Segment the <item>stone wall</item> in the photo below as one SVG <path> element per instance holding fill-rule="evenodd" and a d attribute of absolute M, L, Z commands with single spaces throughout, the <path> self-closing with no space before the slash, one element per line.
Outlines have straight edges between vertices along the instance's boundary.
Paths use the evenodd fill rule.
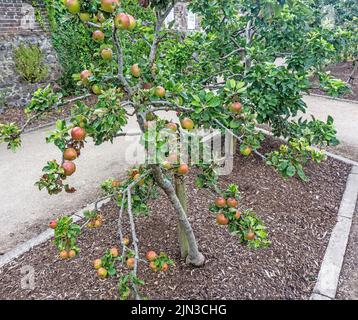
<path fill-rule="evenodd" d="M 23 0 L 0 0 L 0 91 L 5 92 L 6 100 L 6 104 L 10 106 L 21 107 L 25 106 L 29 99 L 32 92 L 49 81 L 54 81 L 59 75 L 59 66 L 57 62 L 56 54 L 51 44 L 50 35 L 42 30 L 41 26 L 35 21 L 35 10 L 29 3 Z M 22 43 L 29 44 L 38 44 L 43 53 L 44 57 L 44 63 L 49 67 L 49 74 L 43 83 L 31 84 L 22 79 L 16 71 L 13 59 L 13 49 Z"/>
<path fill-rule="evenodd" d="M 6 99 L 6 104 L 10 106 L 21 107 L 25 106 L 29 100 L 31 93 L 35 91 L 39 86 L 43 86 L 46 82 L 55 81 L 58 77 L 60 73 L 60 68 L 56 58 L 56 54 L 51 44 L 50 35 L 44 31 L 36 21 L 35 16 L 35 10 L 31 4 L 31 0 L 0 0 L 0 94 L 5 91 Z M 44 62 L 49 66 L 49 76 L 41 83 L 31 84 L 21 79 L 16 70 L 13 59 L 13 49 L 22 43 L 29 44 L 38 44 L 44 55 Z M 186 32 L 191 30 L 200 28 L 200 23 L 198 18 L 188 12 L 186 3 L 177 3 L 167 22 L 174 19 L 176 29 Z"/>

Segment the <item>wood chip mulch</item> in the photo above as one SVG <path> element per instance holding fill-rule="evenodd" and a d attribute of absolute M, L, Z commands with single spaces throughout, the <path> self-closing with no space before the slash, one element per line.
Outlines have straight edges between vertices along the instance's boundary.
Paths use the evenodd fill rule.
<path fill-rule="evenodd" d="M 237 183 L 243 194 L 241 209 L 252 208 L 266 223 L 272 243 L 271 248 L 254 250 L 239 244 L 237 238 L 229 234 L 227 228 L 216 225 L 214 216 L 207 209 L 214 197 L 207 191 L 198 189 L 194 186 L 192 174 L 187 177 L 189 198 L 189 216 L 201 250 L 207 259 L 204 268 L 195 268 L 185 265 L 180 257 L 177 241 L 176 219 L 173 210 L 164 196 L 150 203 L 152 213 L 148 216 L 140 216 L 136 218 L 137 231 L 142 256 L 150 249 L 160 252 L 166 252 L 177 264 L 165 273 L 153 273 L 145 262 L 140 264 L 139 275 L 146 283 L 141 292 L 151 299 L 308 299 L 313 289 L 332 229 L 336 221 L 336 217 L 349 172 L 351 167 L 332 158 L 320 165 L 309 164 L 306 171 L 311 179 L 307 184 L 295 178 L 286 180 L 253 155 L 248 158 L 237 155 L 232 175 L 220 178 L 220 187 L 225 187 L 230 183 Z M 119 276 L 100 281 L 92 267 L 92 260 L 101 257 L 105 250 L 118 244 L 117 225 L 118 209 L 112 202 L 102 208 L 105 220 L 104 224 L 100 229 L 84 231 L 79 238 L 80 254 L 71 261 L 60 261 L 52 240 L 36 247 L 0 270 L 0 299 L 118 299 L 117 283 Z M 31 290 L 21 288 L 21 269 L 25 266 L 32 266 L 35 272 L 35 288 Z M 265 149 L 271 149 L 277 142 L 268 138 Z M 119 274 L 126 272 L 119 266 Z"/>

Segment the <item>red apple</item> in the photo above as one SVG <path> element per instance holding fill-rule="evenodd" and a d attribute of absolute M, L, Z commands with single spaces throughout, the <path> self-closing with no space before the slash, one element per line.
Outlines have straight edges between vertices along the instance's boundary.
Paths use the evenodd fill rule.
<path fill-rule="evenodd" d="M 80 75 L 80 78 L 83 84 L 87 85 L 89 83 L 89 79 L 88 79 L 91 75 L 92 77 L 92 75 L 91 71 L 90 71 L 86 69 L 87 70 L 83 70 Z"/>
<path fill-rule="evenodd" d="M 242 112 L 242 106 L 240 102 L 235 102 L 231 104 L 230 107 L 230 111 L 234 113 L 238 114 Z"/>
<path fill-rule="evenodd" d="M 227 204 L 228 206 L 233 208 L 237 207 L 238 203 L 238 201 L 236 199 L 232 198 L 228 198 L 227 200 Z"/>
<path fill-rule="evenodd" d="M 52 229 L 56 229 L 57 225 L 57 221 L 55 220 L 54 220 L 49 223 L 49 227 Z"/>
<path fill-rule="evenodd" d="M 63 154 L 64 159 L 67 160 L 71 161 L 76 159 L 78 155 L 76 150 L 73 148 L 69 148 L 65 149 L 65 150 Z"/>
<path fill-rule="evenodd" d="M 225 215 L 221 213 L 220 213 L 216 216 L 216 220 L 217 224 L 222 225 L 227 225 L 229 223 L 229 219 L 225 217 Z"/>
<path fill-rule="evenodd" d="M 216 206 L 222 208 L 220 207 L 225 207 L 226 205 L 226 201 L 223 197 L 219 197 L 215 199 L 215 204 Z"/>
<path fill-rule="evenodd" d="M 116 15 L 115 20 L 114 18 L 115 27 L 119 29 L 128 29 L 130 25 L 130 19 L 127 14 L 123 13 L 118 13 L 120 14 Z"/>
<path fill-rule="evenodd" d="M 178 168 L 178 173 L 183 175 L 188 174 L 189 170 L 189 166 L 186 164 L 181 164 Z"/>
<path fill-rule="evenodd" d="M 146 254 L 146 258 L 148 261 L 152 261 L 156 260 L 158 256 L 157 255 L 155 251 L 148 251 Z"/>
<path fill-rule="evenodd" d="M 71 131 L 71 136 L 73 140 L 78 141 L 82 141 L 84 140 L 86 136 L 86 130 L 80 127 L 74 127 Z"/>
<path fill-rule="evenodd" d="M 71 176 L 76 170 L 76 166 L 73 162 L 69 161 L 65 161 L 63 165 L 62 166 L 63 170 L 64 168 L 64 174 L 67 176 Z"/>
<path fill-rule="evenodd" d="M 132 65 L 130 69 L 131 73 L 134 77 L 139 77 L 141 73 L 141 69 L 138 64 L 133 64 L 135 65 Z"/>
<path fill-rule="evenodd" d="M 102 42 L 103 41 L 105 36 L 103 32 L 100 30 L 95 30 L 92 34 L 93 41 L 94 40 L 98 42 Z"/>

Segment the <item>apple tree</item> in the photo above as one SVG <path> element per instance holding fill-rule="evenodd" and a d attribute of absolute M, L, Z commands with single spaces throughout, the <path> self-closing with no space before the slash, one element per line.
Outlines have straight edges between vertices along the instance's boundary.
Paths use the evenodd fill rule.
<path fill-rule="evenodd" d="M 51 109 L 67 104 L 73 104 L 70 121 L 58 120 L 54 131 L 45 139 L 58 147 L 62 155 L 59 160 L 48 161 L 36 186 L 51 194 L 76 192 L 76 188 L 65 181 L 67 177 L 76 173 L 76 157 L 85 154 L 85 140 L 91 137 L 96 145 L 127 135 L 139 135 L 147 156 L 145 163 L 130 169 L 126 178 L 120 181 L 112 177 L 101 184 L 106 197 L 112 197 L 118 204 L 118 233 L 122 251 L 113 248 L 93 263 L 100 277 L 115 275 L 117 261 L 131 270 L 120 278 L 119 289 L 122 298 L 141 297 L 137 287 L 143 283 L 137 276 L 138 267 L 141 262 L 135 224 L 135 215 L 149 212 L 147 204 L 161 189 L 169 200 L 178 220 L 178 234 L 181 256 L 187 263 L 197 267 L 204 265 L 205 259 L 199 248 L 193 229 L 188 219 L 190 211 L 186 197 L 185 177 L 191 169 L 196 175 L 196 185 L 216 194 L 216 201 L 207 207 L 215 214 L 217 223 L 228 227 L 230 233 L 236 234 L 241 242 L 253 248 L 265 247 L 270 244 L 263 223 L 252 210 L 241 211 L 239 207 L 240 193 L 238 186 L 232 184 L 222 191 L 217 184 L 218 170 L 222 164 L 219 157 L 205 158 L 208 148 L 197 129 L 213 129 L 228 133 L 237 141 L 240 152 L 244 157 L 257 156 L 286 177 L 297 176 L 305 181 L 304 165 L 309 161 L 320 162 L 325 160 L 324 146 L 337 144 L 332 117 L 325 122 L 315 119 L 303 121 L 294 119 L 298 112 L 307 109 L 301 95 L 310 89 L 312 76 L 319 75 L 322 87 L 334 95 L 347 89 L 345 84 L 324 73 L 323 67 L 340 49 L 331 41 L 333 33 L 321 27 L 311 1 L 299 0 L 218 0 L 189 0 L 189 9 L 200 17 L 202 30 L 190 33 L 181 33 L 163 23 L 178 0 L 67 0 L 62 3 L 50 3 L 61 12 L 66 11 L 66 18 L 84 25 L 95 48 L 92 59 L 81 73 L 74 75 L 82 94 L 71 99 L 66 99 L 48 85 L 36 91 L 26 109 L 29 115 L 26 124 L 20 128 L 14 123 L 0 124 L 0 142 L 8 143 L 8 148 L 15 149 L 21 145 L 21 135 L 28 124 Z M 79 227 L 67 216 L 51 223 L 62 259 L 73 257 L 80 251 L 75 242 L 83 226 L 96 228 L 101 226 L 103 217 L 95 204 L 94 210 L 85 213 L 86 223 Z M 288 142 L 267 155 L 259 151 L 265 135 L 259 129 L 258 124 L 268 125 L 275 136 L 283 136 Z M 165 253 L 157 254 L 151 250 L 146 256 L 150 267 L 154 272 L 167 270 L 173 262 Z M 123 130 L 132 116 L 138 121 L 138 133 L 128 133 Z M 123 212 L 128 212 L 131 242 L 123 230 Z M 174 111 L 179 121 L 167 121 L 160 117 L 162 111 Z M 84 99 L 96 95 L 95 103 L 87 104 Z M 283 66 L 275 63 L 279 57 L 286 57 Z M 200 142 L 196 147 L 189 142 L 196 139 Z"/>

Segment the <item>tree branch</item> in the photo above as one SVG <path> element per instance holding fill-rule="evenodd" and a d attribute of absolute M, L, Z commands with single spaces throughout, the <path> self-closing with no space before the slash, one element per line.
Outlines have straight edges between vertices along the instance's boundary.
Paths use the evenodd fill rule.
<path fill-rule="evenodd" d="M 117 29 L 115 28 L 114 27 L 112 35 L 113 41 L 116 47 L 117 53 L 118 73 L 118 78 L 121 83 L 122 84 L 129 95 L 132 95 L 132 90 L 128 82 L 124 76 L 124 69 L 123 54 L 122 50 L 117 34 Z"/>
<path fill-rule="evenodd" d="M 160 38 L 159 34 L 162 28 L 164 22 L 166 18 L 169 14 L 177 1 L 173 1 L 169 6 L 163 13 L 164 14 L 160 14 L 160 12 L 156 12 L 157 20 L 155 26 L 155 31 L 154 38 L 152 43 L 150 52 L 149 57 L 149 69 L 153 69 L 152 68 L 154 64 L 160 39 Z"/>

